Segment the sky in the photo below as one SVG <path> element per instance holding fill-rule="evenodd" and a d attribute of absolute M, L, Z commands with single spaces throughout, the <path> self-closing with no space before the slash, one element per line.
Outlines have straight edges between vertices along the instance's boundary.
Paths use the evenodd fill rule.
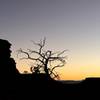
<path fill-rule="evenodd" d="M 87 77 L 100 77 L 100 0 L 0 0 L 0 38 L 5 39 L 12 43 L 12 57 L 16 60 L 18 71 L 22 72 L 25 70 L 29 70 L 29 66 L 26 66 L 26 63 L 21 61 L 17 57 L 17 50 L 21 48 L 25 49 L 30 48 L 34 49 L 34 47 L 30 40 L 32 40 L 36 41 L 36 42 L 45 37 L 46 37 L 46 42 L 47 48 L 51 49 L 55 51 L 61 51 L 66 49 L 70 50 L 67 53 L 68 56 L 67 63 L 64 67 L 58 70 L 61 77 L 61 79 L 68 80 L 79 80 L 84 79 Z"/>

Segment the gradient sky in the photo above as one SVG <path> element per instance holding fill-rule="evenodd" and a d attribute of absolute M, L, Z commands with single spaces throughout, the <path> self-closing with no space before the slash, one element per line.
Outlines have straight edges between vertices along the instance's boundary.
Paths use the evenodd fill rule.
<path fill-rule="evenodd" d="M 28 48 L 32 48 L 32 43 L 30 42 L 31 40 L 38 41 L 44 37 L 44 35 L 47 39 L 47 47 L 53 50 L 59 50 L 61 51 L 65 49 L 70 49 L 67 53 L 68 57 L 68 60 L 66 66 L 59 71 L 60 74 L 62 79 L 75 79 L 77 80 L 92 76 L 96 77 L 100 77 L 100 0 L 0 0 L 0 38 L 6 39 L 10 41 L 12 44 L 12 51 L 13 49 L 12 56 L 16 60 L 17 66 L 17 68 L 22 72 L 25 67 L 27 65 L 21 63 L 16 56 L 16 52 L 19 48 L 23 48 L 27 49 Z"/>

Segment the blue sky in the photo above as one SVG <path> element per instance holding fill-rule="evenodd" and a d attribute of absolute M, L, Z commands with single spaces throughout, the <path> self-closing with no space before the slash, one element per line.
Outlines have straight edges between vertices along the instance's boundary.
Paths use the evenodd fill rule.
<path fill-rule="evenodd" d="M 44 37 L 44 35 L 47 39 L 47 46 L 52 49 L 57 50 L 69 49 L 68 56 L 68 62 L 67 66 L 62 72 L 64 73 L 63 77 L 66 79 L 80 79 L 89 76 L 100 76 L 100 65 L 99 61 L 100 57 L 100 9 L 100 1 L 98 0 L 0 0 L 0 38 L 3 38 L 9 40 L 12 44 L 12 49 L 13 51 L 12 56 L 16 59 L 16 51 L 20 48 L 32 48 L 32 44 L 30 40 L 38 41 Z"/>

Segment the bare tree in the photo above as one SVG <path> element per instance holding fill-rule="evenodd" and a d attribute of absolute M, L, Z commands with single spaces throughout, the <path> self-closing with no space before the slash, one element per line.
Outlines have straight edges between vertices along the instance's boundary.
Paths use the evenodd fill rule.
<path fill-rule="evenodd" d="M 59 74 L 54 70 L 59 67 L 63 67 L 64 66 L 66 62 L 66 57 L 68 56 L 63 56 L 63 54 L 68 50 L 65 50 L 61 52 L 54 52 L 50 50 L 44 50 L 45 42 L 46 42 L 46 38 L 45 38 L 42 40 L 38 43 L 37 43 L 33 41 L 31 42 L 35 43 L 33 44 L 39 47 L 38 50 L 34 50 L 28 49 L 28 51 L 21 50 L 23 49 L 18 50 L 18 54 L 21 53 L 22 53 L 27 56 L 20 58 L 23 59 L 28 59 L 33 61 L 34 63 L 30 68 L 30 70 L 33 74 L 34 72 L 37 73 L 45 73 L 48 77 L 52 77 L 54 79 L 59 79 Z M 38 56 L 34 57 L 36 56 L 33 57 L 32 55 L 35 55 L 34 54 Z"/>

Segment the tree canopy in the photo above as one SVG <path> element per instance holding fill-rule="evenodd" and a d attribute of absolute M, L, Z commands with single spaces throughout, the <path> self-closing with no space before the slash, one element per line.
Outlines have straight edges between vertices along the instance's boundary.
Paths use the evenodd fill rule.
<path fill-rule="evenodd" d="M 19 54 L 23 54 L 25 55 L 20 58 L 21 60 L 25 59 L 32 60 L 34 62 L 32 66 L 30 66 L 30 71 L 33 73 L 39 74 L 40 73 L 44 73 L 48 76 L 49 76 L 54 79 L 60 79 L 59 75 L 56 71 L 56 68 L 61 67 L 63 67 L 66 63 L 66 56 L 67 58 L 66 54 L 64 57 L 64 53 L 68 50 L 64 50 L 60 52 L 55 52 L 51 50 L 44 50 L 45 45 L 46 41 L 46 39 L 45 37 L 42 41 L 41 39 L 39 43 L 37 43 L 33 41 L 32 41 L 35 46 L 38 46 L 38 50 L 27 49 L 27 51 L 24 50 L 20 48 L 18 51 L 18 56 Z"/>

